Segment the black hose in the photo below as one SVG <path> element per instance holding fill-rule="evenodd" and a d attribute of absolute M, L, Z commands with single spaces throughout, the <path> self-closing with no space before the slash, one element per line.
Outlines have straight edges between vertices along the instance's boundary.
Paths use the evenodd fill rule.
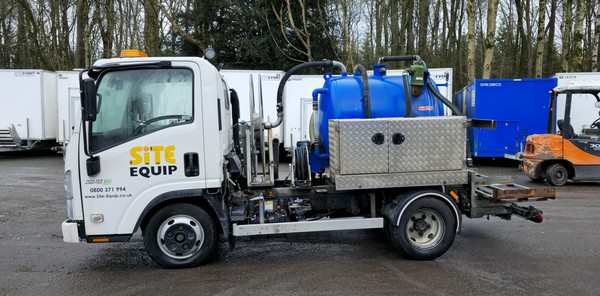
<path fill-rule="evenodd" d="M 408 74 L 405 72 L 403 75 L 403 83 L 405 95 L 405 107 L 406 111 L 405 113 L 405 117 L 412 117 L 412 105 L 411 96 L 408 90 L 409 85 L 408 80 Z"/>
<path fill-rule="evenodd" d="M 230 89 L 230 100 L 232 107 L 232 122 L 233 136 L 234 146 L 236 154 L 240 155 L 241 153 L 240 141 L 239 126 L 240 111 L 239 102 L 239 98 L 237 93 L 234 89 Z"/>
<path fill-rule="evenodd" d="M 371 118 L 371 112 L 370 101 L 369 90 L 367 72 L 365 68 L 365 67 L 360 64 L 357 64 L 354 69 L 354 72 L 358 72 L 360 74 L 362 79 L 363 89 L 364 94 L 363 94 L 365 118 Z"/>
<path fill-rule="evenodd" d="M 303 69 L 313 67 L 329 67 L 336 66 L 342 69 L 342 73 L 346 71 L 345 66 L 339 62 L 328 60 L 324 60 L 322 61 L 318 61 L 306 62 L 295 66 L 286 72 L 279 84 L 277 92 L 277 121 L 271 124 L 265 125 L 265 128 L 274 128 L 278 126 L 282 123 L 283 117 L 283 93 L 285 85 L 290 77 L 294 74 Z"/>
<path fill-rule="evenodd" d="M 462 112 L 450 101 L 443 96 L 435 87 L 431 79 L 428 79 L 427 87 L 434 96 L 435 97 L 452 110 L 452 114 L 458 116 L 462 116 Z"/>

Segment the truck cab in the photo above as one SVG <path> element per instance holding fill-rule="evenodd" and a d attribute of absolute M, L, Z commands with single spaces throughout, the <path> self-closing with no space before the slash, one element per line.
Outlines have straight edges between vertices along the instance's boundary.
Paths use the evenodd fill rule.
<path fill-rule="evenodd" d="M 141 226 L 147 222 L 141 219 L 152 209 L 151 205 L 168 202 L 173 199 L 197 195 L 207 191 L 219 191 L 223 183 L 224 173 L 224 155 L 228 153 L 233 145 L 231 139 L 230 103 L 227 87 L 216 69 L 203 58 L 153 58 L 141 57 L 98 60 L 86 74 L 89 78 L 81 83 L 95 84 L 95 94 L 87 94 L 88 105 L 83 114 L 94 120 L 87 120 L 78 125 L 65 154 L 65 184 L 68 194 L 68 211 L 70 221 L 86 221 L 86 223 L 67 223 L 62 225 L 69 240 L 78 240 L 80 236 L 90 242 L 126 241 Z"/>

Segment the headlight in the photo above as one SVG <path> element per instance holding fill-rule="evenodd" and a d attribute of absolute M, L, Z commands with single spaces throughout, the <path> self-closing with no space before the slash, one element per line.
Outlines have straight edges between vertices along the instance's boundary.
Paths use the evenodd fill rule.
<path fill-rule="evenodd" d="M 65 173 L 64 180 L 64 186 L 66 195 L 67 203 L 67 211 L 69 219 L 73 219 L 73 196 L 72 185 L 71 172 L 70 170 Z"/>

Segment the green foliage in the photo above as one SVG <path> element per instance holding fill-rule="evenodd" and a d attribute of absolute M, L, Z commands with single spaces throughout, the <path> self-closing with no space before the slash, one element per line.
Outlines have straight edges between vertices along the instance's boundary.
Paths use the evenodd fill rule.
<path fill-rule="evenodd" d="M 427 67 L 450 67 L 454 69 L 454 88 L 459 89 L 467 83 L 466 0 L 430 0 L 426 37 L 418 36 L 421 17 L 428 9 L 404 9 L 417 6 L 422 2 L 408 0 L 154 0 L 165 9 L 158 12 L 161 24 L 159 56 L 200 56 L 204 47 L 211 45 L 216 51 L 215 65 L 222 63 L 225 69 L 269 69 L 286 70 L 301 62 L 311 60 L 334 59 L 344 62 L 349 69 L 360 63 L 367 67 L 374 63 L 380 54 L 392 52 L 392 27 L 396 28 L 404 48 L 415 48 L 419 39 L 426 47 Z M 75 67 L 87 67 L 106 52 L 115 53 L 124 48 L 144 48 L 149 41 L 145 31 L 144 16 L 150 0 L 4 0 L 0 8 L 0 68 L 41 68 L 51 70 L 69 70 Z M 574 29 L 576 12 L 568 19 L 563 19 L 564 11 L 563 0 L 548 0 L 546 12 L 555 16 L 555 25 L 545 27 L 546 32 L 555 34 L 544 49 L 543 76 L 547 77 L 561 71 L 561 60 L 564 55 L 567 70 L 591 71 L 593 51 L 597 49 L 595 16 L 600 8 L 597 0 L 583 0 L 583 37 L 571 29 L 567 35 L 561 33 L 561 28 Z M 536 27 L 535 18 L 523 11 L 534 12 L 537 1 L 520 2 L 522 10 L 516 10 L 516 0 L 500 0 L 491 76 L 499 78 L 524 78 L 534 74 L 532 60 L 535 42 L 525 33 Z M 484 9 L 474 14 L 480 24 L 476 26 L 475 75 L 481 77 L 483 63 Z M 166 10 L 175 24 L 194 40 L 179 36 L 165 17 Z M 399 15 L 393 19 L 390 13 L 390 6 L 399 3 Z M 114 19 L 109 17 L 103 10 L 115 11 Z M 425 54 L 403 50 L 402 54 Z M 397 25 L 391 26 L 392 19 L 399 21 Z M 564 0 L 573 5 L 573 0 Z M 287 2 L 291 10 L 288 15 Z M 478 5 L 486 1 L 478 0 Z"/>
<path fill-rule="evenodd" d="M 213 46 L 217 52 L 217 56 L 214 61 L 217 64 L 222 63 L 224 68 L 235 69 L 287 69 L 298 63 L 296 60 L 307 60 L 294 49 L 301 48 L 301 44 L 297 37 L 289 29 L 289 19 L 285 13 L 286 37 L 282 35 L 280 25 L 275 16 L 271 4 L 277 5 L 281 1 L 258 0 L 194 0 L 193 9 L 179 13 L 176 18 L 180 23 L 182 28 L 204 44 Z M 308 30 L 314 59 L 332 58 L 333 50 L 330 45 L 335 43 L 330 40 L 322 29 L 326 21 L 320 18 L 318 2 L 309 1 L 306 14 L 308 22 Z M 198 48 L 194 45 L 171 32 L 165 43 L 165 51 L 171 54 L 186 55 L 199 55 Z M 301 12 L 296 2 L 292 2 L 293 14 L 296 23 L 301 17 Z"/>

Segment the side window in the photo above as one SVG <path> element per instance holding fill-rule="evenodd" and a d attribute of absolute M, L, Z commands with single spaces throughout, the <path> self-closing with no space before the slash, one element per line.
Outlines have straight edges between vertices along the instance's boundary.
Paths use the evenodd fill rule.
<path fill-rule="evenodd" d="M 222 80 L 224 94 L 225 102 L 224 101 L 226 110 L 229 110 L 230 108 L 229 91 L 228 87 L 224 80 Z"/>
<path fill-rule="evenodd" d="M 127 141 L 135 137 L 174 125 L 191 122 L 193 118 L 193 72 L 188 69 L 136 69 L 132 70 L 115 71 L 104 74 L 100 79 L 98 85 L 98 110 L 97 119 L 92 126 L 92 138 L 91 145 L 92 151 L 96 152 Z"/>

